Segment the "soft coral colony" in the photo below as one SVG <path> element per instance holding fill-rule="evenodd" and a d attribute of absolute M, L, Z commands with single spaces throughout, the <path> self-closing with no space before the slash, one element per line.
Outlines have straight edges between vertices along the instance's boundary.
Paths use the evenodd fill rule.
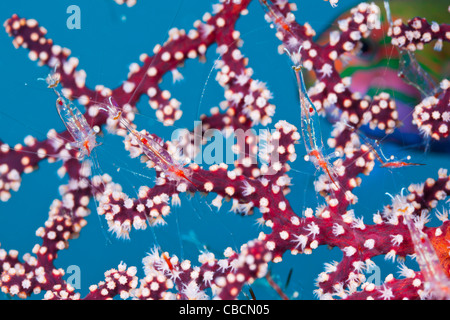
<path fill-rule="evenodd" d="M 13 16 L 5 22 L 5 27 L 15 46 L 29 50 L 29 58 L 49 67 L 61 66 L 60 81 L 66 96 L 85 106 L 87 123 L 125 137 L 124 143 L 132 158 L 145 154 L 145 145 L 137 142 L 121 121 L 111 118 L 92 97 L 114 97 L 120 110 L 120 116 L 143 135 L 138 139 L 163 141 L 155 135 L 133 125 L 137 102 L 145 94 L 158 119 L 169 126 L 181 117 L 180 102 L 159 86 L 163 75 L 182 66 L 187 59 L 203 58 L 208 48 L 215 43 L 221 56 L 216 79 L 225 91 L 222 111 L 213 108 L 211 115 L 202 115 L 202 130 L 248 130 L 259 124 L 274 130 L 264 138 L 278 147 L 269 150 L 277 159 L 269 155 L 265 165 L 251 162 L 253 143 L 246 141 L 233 168 L 225 164 L 216 164 L 205 170 L 194 163 L 185 169 L 187 179 L 172 179 L 160 166 L 156 166 L 156 185 L 140 187 L 137 198 L 130 197 L 107 175 L 91 178 L 77 157 L 78 151 L 65 143 L 70 133 L 51 130 L 42 142 L 28 135 L 24 144 L 11 148 L 4 142 L 0 150 L 0 195 L 4 202 L 19 188 L 22 174 L 32 172 L 43 159 L 62 160 L 57 173 L 70 176 L 69 184 L 60 186 L 61 198 L 52 202 L 47 222 L 36 233 L 43 240 L 20 259 L 16 250 L 0 250 L 2 292 L 24 298 L 44 291 L 46 299 L 106 299 L 114 297 L 144 299 L 176 299 L 237 298 L 245 285 L 266 275 L 270 263 L 281 262 L 284 254 L 311 254 L 317 247 L 325 245 L 338 248 L 343 252 L 342 261 L 329 264 L 318 277 L 316 294 L 321 298 L 390 299 L 448 298 L 450 267 L 449 251 L 450 227 L 446 212 L 439 214 L 441 226 L 426 227 L 428 213 L 450 193 L 450 180 L 445 169 L 438 170 L 436 178 L 408 186 L 409 194 L 394 196 L 392 202 L 373 218 L 374 224 L 365 224 L 351 208 L 358 200 L 352 190 L 362 184 L 362 175 L 369 175 L 377 163 L 376 149 L 362 142 L 357 130 L 365 124 L 391 134 L 400 124 L 395 102 L 386 92 L 370 98 L 349 90 L 350 78 L 341 78 L 333 63 L 344 54 L 353 54 L 363 38 L 369 37 L 372 29 L 380 28 L 380 8 L 374 4 L 362 3 L 352 10 L 349 17 L 339 22 L 339 30 L 333 31 L 327 44 L 319 45 L 313 41 L 314 31 L 310 25 L 296 23 L 296 5 L 285 1 L 260 1 L 266 10 L 266 19 L 276 27 L 276 35 L 286 49 L 295 56 L 301 50 L 302 68 L 312 71 L 318 78 L 308 95 L 318 113 L 338 112 L 339 119 L 327 143 L 342 155 L 332 165 L 334 184 L 325 173 L 316 179 L 315 188 L 325 200 L 324 206 L 295 213 L 287 198 L 291 178 L 289 163 L 297 160 L 297 153 L 304 155 L 299 130 L 285 120 L 271 125 L 276 106 L 268 102 L 272 95 L 262 82 L 253 78 L 253 72 L 240 49 L 243 44 L 235 25 L 241 15 L 248 14 L 249 0 L 220 2 L 188 31 L 172 29 L 166 42 L 155 47 L 152 55 L 142 54 L 139 63 L 131 63 L 128 77 L 121 86 L 111 89 L 99 85 L 92 89 L 85 86 L 86 72 L 77 68 L 78 61 L 69 50 L 53 43 L 36 20 Z M 76 237 L 87 223 L 88 205 L 93 193 L 99 202 L 99 212 L 107 221 L 111 231 L 122 237 L 128 237 L 131 229 L 142 229 L 162 223 L 173 205 L 180 204 L 179 193 L 215 193 L 213 205 L 220 208 L 223 200 L 231 200 L 233 212 L 249 215 L 256 208 L 262 213 L 262 222 L 272 230 L 248 241 L 238 252 L 228 248 L 221 259 L 210 253 L 201 253 L 198 265 L 156 248 L 143 260 L 145 277 L 139 281 L 135 268 L 122 264 L 106 272 L 104 280 L 90 287 L 90 293 L 83 297 L 63 279 L 64 271 L 55 267 L 58 252 L 67 248 L 70 239 Z M 418 50 L 432 41 L 449 41 L 449 25 L 428 22 L 422 18 L 414 18 L 406 24 L 397 20 L 391 31 L 393 44 L 410 51 Z M 439 90 L 431 97 L 426 97 L 416 110 L 415 122 L 433 139 L 448 137 L 448 80 L 442 80 Z M 373 258 L 381 255 L 393 260 L 415 253 L 421 270 L 412 270 L 403 265 L 400 279 L 390 275 L 378 286 L 366 281 L 363 271 L 374 264 Z M 168 140 L 160 149 L 170 153 L 178 146 Z M 183 143 L 190 144 L 195 139 L 193 130 Z"/>

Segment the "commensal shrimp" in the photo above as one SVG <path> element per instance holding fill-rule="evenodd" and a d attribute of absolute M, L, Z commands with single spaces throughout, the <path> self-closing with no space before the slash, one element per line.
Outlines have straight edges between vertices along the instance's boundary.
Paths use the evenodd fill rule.
<path fill-rule="evenodd" d="M 368 147 L 375 157 L 381 164 L 381 168 L 398 168 L 412 166 L 421 166 L 426 164 L 408 162 L 400 160 L 393 160 L 396 158 L 392 155 L 388 160 L 379 146 L 379 142 L 375 140 L 374 142 L 379 149 L 379 151 L 377 151 L 373 144 L 366 138 L 361 135 L 362 134 L 357 133 L 357 129 L 349 124 L 345 125 L 352 131 L 358 134 L 359 137 L 363 140 L 365 145 Z M 410 160 L 411 156 L 407 156 L 407 160 Z"/>
<path fill-rule="evenodd" d="M 294 63 L 293 69 L 296 76 L 299 93 L 301 113 L 301 128 L 305 146 L 307 153 L 305 160 L 311 160 L 317 169 L 322 169 L 328 176 L 333 185 L 338 189 L 340 188 L 333 170 L 331 170 L 331 165 L 321 151 L 325 147 L 322 140 L 317 111 L 314 105 L 309 98 L 304 81 L 301 64 L 295 59 L 293 57 L 287 49 L 285 49 L 290 58 Z M 300 53 L 302 47 L 300 47 L 298 51 Z"/>
<path fill-rule="evenodd" d="M 98 164 L 96 158 L 91 156 L 91 153 L 94 148 L 99 145 L 96 140 L 96 133 L 88 124 L 86 119 L 77 107 L 72 104 L 72 102 L 65 98 L 61 92 L 57 88 L 59 81 L 59 73 L 54 72 L 49 74 L 46 80 L 49 88 L 53 89 L 55 93 L 58 97 L 56 101 L 56 108 L 60 117 L 68 131 L 75 141 L 70 144 L 79 149 L 80 154 L 78 158 L 82 159 L 87 156 L 91 158 L 94 162 L 94 164 Z"/>
<path fill-rule="evenodd" d="M 385 157 L 380 148 L 380 152 L 376 151 L 376 150 L 370 142 L 366 143 L 366 144 L 377 159 L 381 164 L 381 166 L 379 167 L 386 168 L 397 168 L 411 166 L 419 166 L 424 165 L 426 164 L 417 163 L 407 162 L 400 160 L 395 160 L 394 156 L 391 156 L 390 160 L 389 160 Z M 409 161 L 410 157 L 410 156 L 406 157 Z M 379 144 L 376 141 L 377 145 Z"/>
<path fill-rule="evenodd" d="M 382 164 L 381 165 L 382 168 L 397 168 L 409 166 L 421 166 L 426 164 L 417 163 L 413 163 L 402 161 L 400 160 L 383 162 L 383 161 L 378 155 L 377 157 Z M 408 158 L 409 159 L 410 159 L 409 155 Z"/>
<path fill-rule="evenodd" d="M 404 222 L 407 226 L 409 231 L 416 255 L 416 260 L 419 265 L 425 281 L 424 288 L 430 291 L 434 298 L 441 299 L 450 299 L 450 281 L 442 267 L 440 261 L 432 244 L 427 234 L 422 231 L 423 224 L 413 218 L 414 208 L 411 204 L 407 203 L 403 194 L 403 188 L 402 190 L 402 195 L 395 198 L 391 195 L 387 193 L 393 200 L 395 213 L 403 216 Z"/>
<path fill-rule="evenodd" d="M 58 97 L 56 101 L 56 108 L 66 128 L 75 141 L 69 144 L 79 149 L 78 159 L 83 160 L 87 157 L 90 161 L 84 161 L 83 165 L 90 169 L 86 172 L 90 172 L 92 165 L 95 169 L 99 169 L 100 167 L 96 154 L 93 150 L 95 147 L 99 145 L 96 140 L 96 133 L 88 123 L 86 119 L 77 107 L 73 105 L 71 101 L 65 98 L 63 94 L 57 89 L 60 79 L 60 74 L 56 72 L 57 65 L 54 71 L 45 79 L 48 85 L 48 88 L 52 89 Z M 99 216 L 98 217 L 102 231 L 107 243 L 112 243 L 105 231 Z M 96 207 L 99 207 L 95 199 L 94 191 L 93 194 L 93 199 L 96 203 Z"/>
<path fill-rule="evenodd" d="M 281 28 L 288 32 L 292 33 L 292 31 L 290 27 L 285 20 L 281 15 L 281 13 L 277 13 L 269 4 L 267 0 L 259 0 L 262 5 L 268 16 L 272 19 L 273 23 L 277 26 L 281 26 Z"/>
<path fill-rule="evenodd" d="M 159 143 L 149 136 L 144 135 L 133 128 L 133 126 L 126 119 L 122 117 L 122 112 L 117 104 L 112 97 L 109 97 L 108 102 L 106 105 L 106 110 L 113 120 L 117 120 L 132 134 L 146 156 L 154 163 L 172 180 L 179 181 L 183 179 L 189 182 L 194 186 L 196 186 L 193 181 L 188 178 L 188 173 L 186 169 L 172 157 L 170 153 L 162 147 Z"/>
<path fill-rule="evenodd" d="M 280 26 L 281 28 L 295 36 L 292 31 L 290 26 L 289 25 L 286 21 L 284 17 L 282 17 L 281 13 L 277 13 L 275 9 L 268 3 L 271 1 L 263 0 L 259 0 L 264 9 L 269 17 L 271 18 L 273 22 L 276 26 Z M 329 1 L 331 6 L 333 7 L 337 7 L 337 4 L 339 0 L 323 0 L 325 1 Z"/>

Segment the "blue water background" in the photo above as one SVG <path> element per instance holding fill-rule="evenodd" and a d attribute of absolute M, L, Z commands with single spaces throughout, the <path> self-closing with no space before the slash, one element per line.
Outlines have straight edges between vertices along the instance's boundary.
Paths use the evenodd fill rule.
<path fill-rule="evenodd" d="M 156 1 L 138 0 L 136 7 L 119 6 L 111 0 L 99 1 L 30 1 L 21 0 L 0 2 L 0 20 L 4 21 L 14 13 L 22 17 L 35 19 L 48 30 L 47 36 L 57 44 L 71 49 L 73 56 L 79 58 L 79 67 L 87 72 L 87 85 L 92 88 L 99 83 L 111 88 L 118 87 L 127 76 L 129 63 L 138 62 L 140 53 L 151 53 L 154 45 L 165 42 L 169 28 L 191 29 L 194 21 L 201 18 L 206 11 L 211 12 L 211 1 Z M 218 213 L 214 206 L 212 212 L 205 201 L 211 202 L 214 196 L 202 197 L 196 195 L 192 200 L 182 197 L 182 207 L 172 209 L 167 225 L 151 231 L 132 231 L 130 241 L 116 240 L 111 234 L 112 244 L 107 246 L 102 229 L 106 224 L 94 214 L 87 218 L 88 224 L 82 231 L 79 239 L 71 241 L 68 249 L 60 252 L 55 266 L 65 269 L 71 265 L 79 265 L 81 272 L 81 295 L 86 295 L 89 286 L 103 280 L 105 271 L 118 265 L 122 261 L 139 269 L 138 275 L 142 277 L 142 259 L 157 242 L 166 251 L 187 259 L 198 265 L 196 258 L 201 250 L 210 250 L 219 256 L 228 245 L 237 250 L 241 244 L 257 237 L 260 231 L 267 231 L 255 225 L 255 218 L 260 217 L 259 211 L 250 217 L 241 217 L 229 212 L 230 204 L 226 202 Z M 22 142 L 28 133 L 42 140 L 51 127 L 61 132 L 64 128 L 54 107 L 55 95 L 36 79 L 45 77 L 49 70 L 29 60 L 25 49 L 16 50 L 5 31 L 0 33 L 0 139 L 11 145 Z M 249 8 L 249 14 L 240 19 L 237 26 L 244 41 L 242 50 L 254 72 L 254 78 L 266 82 L 274 97 L 271 102 L 278 107 L 272 123 L 285 119 L 299 127 L 299 113 L 296 84 L 287 59 L 276 52 L 279 42 L 263 17 L 263 11 L 258 2 L 253 0 Z M 20 256 L 31 251 L 34 245 L 42 242 L 34 233 L 47 220 L 49 207 L 54 199 L 59 199 L 58 186 L 68 181 L 57 176 L 58 163 L 50 164 L 44 160 L 37 171 L 24 176 L 19 192 L 14 192 L 8 203 L 0 203 L 0 242 L 2 248 L 18 250 Z M 360 201 L 354 208 L 357 216 L 364 216 L 365 223 L 372 223 L 372 215 L 390 201 L 385 192 L 396 193 L 411 183 L 422 182 L 429 177 L 436 177 L 438 168 L 449 167 L 448 155 L 430 154 L 386 144 L 383 152 L 401 157 L 411 155 L 414 161 L 428 164 L 422 167 L 405 168 L 391 172 L 376 167 L 370 177 L 363 177 L 363 185 L 355 191 Z M 223 90 L 214 80 L 216 72 L 211 70 L 218 56 L 213 45 L 208 51 L 206 64 L 191 59 L 179 70 L 185 79 L 173 86 L 171 74 L 165 76 L 161 87 L 170 91 L 175 98 L 182 102 L 183 118 L 174 125 L 192 129 L 194 120 L 224 99 Z M 283 287 L 288 273 L 292 269 L 292 279 L 287 291 L 290 296 L 296 290 L 300 299 L 313 299 L 314 280 L 323 269 L 323 263 L 341 259 L 341 251 L 323 246 L 314 251 L 312 255 L 284 255 L 283 262 L 269 266 L 274 277 Z M 100 139 L 104 144 L 98 149 L 101 171 L 111 174 L 132 197 L 139 185 L 152 184 L 153 174 L 135 159 L 128 158 L 119 137 L 106 135 Z M 299 215 L 308 206 L 315 206 L 323 201 L 312 190 L 315 168 L 302 160 L 302 145 L 297 145 L 298 160 L 291 166 L 298 171 L 292 173 L 292 192 L 288 197 L 293 208 Z M 341 0 L 338 8 L 334 9 L 326 1 L 296 1 L 300 10 L 296 14 L 300 23 L 308 21 L 319 35 L 339 14 L 361 1 Z M 145 115 L 136 120 L 140 129 L 145 128 L 168 140 L 174 128 L 163 127 L 157 120 L 145 97 L 138 104 L 139 111 Z M 81 30 L 69 30 L 66 26 L 67 6 L 77 4 L 81 10 Z M 277 294 L 263 281 L 257 281 L 252 287 L 258 299 L 278 299 Z M 393 263 L 385 263 L 382 256 L 373 260 L 382 267 L 381 279 L 397 271 Z M 323 121 L 322 128 L 324 139 L 328 137 L 330 126 Z"/>

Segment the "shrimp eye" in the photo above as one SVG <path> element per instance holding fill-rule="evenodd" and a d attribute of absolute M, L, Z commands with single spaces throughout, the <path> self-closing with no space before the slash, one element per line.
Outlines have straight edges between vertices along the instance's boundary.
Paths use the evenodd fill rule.
<path fill-rule="evenodd" d="M 63 105 L 63 101 L 59 98 L 58 97 L 57 102 L 58 104 L 62 106 Z"/>

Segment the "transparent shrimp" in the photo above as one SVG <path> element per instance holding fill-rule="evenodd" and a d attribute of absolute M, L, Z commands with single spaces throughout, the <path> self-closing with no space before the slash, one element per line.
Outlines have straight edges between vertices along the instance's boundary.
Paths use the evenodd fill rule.
<path fill-rule="evenodd" d="M 266 13 L 272 21 L 277 27 L 281 27 L 284 30 L 290 33 L 295 37 L 295 36 L 291 29 L 289 25 L 281 14 L 281 13 L 277 12 L 272 8 L 267 0 L 259 0 L 264 9 Z"/>
<path fill-rule="evenodd" d="M 96 158 L 91 156 L 91 153 L 94 148 L 99 145 L 96 140 L 96 133 L 87 122 L 86 119 L 77 107 L 73 105 L 71 101 L 65 98 L 61 92 L 57 89 L 60 79 L 60 75 L 55 70 L 53 73 L 49 74 L 46 80 L 48 87 L 52 89 L 58 97 L 56 101 L 56 108 L 60 117 L 68 131 L 75 141 L 70 144 L 79 150 L 79 159 L 83 159 L 86 157 L 91 157 L 96 164 L 99 164 Z"/>
<path fill-rule="evenodd" d="M 338 189 L 340 189 L 337 179 L 336 174 L 333 172 L 332 167 L 328 160 L 328 158 L 323 155 L 322 150 L 324 149 L 324 145 L 322 139 L 319 120 L 317 111 L 314 105 L 311 101 L 308 95 L 305 84 L 302 72 L 302 67 L 298 59 L 293 57 L 289 51 L 285 49 L 294 64 L 293 69 L 296 76 L 299 94 L 301 113 L 301 127 L 306 153 L 305 160 L 310 161 L 314 164 L 317 169 L 323 170 L 328 176 L 333 185 Z M 298 51 L 298 57 L 302 48 L 301 46 Z"/>
<path fill-rule="evenodd" d="M 415 57 L 414 53 L 408 50 L 404 49 L 397 45 L 396 47 L 399 53 L 399 70 L 398 74 L 400 78 L 408 84 L 414 86 L 421 94 L 423 98 L 428 97 L 434 95 L 436 90 L 438 87 L 434 81 L 431 77 L 420 65 Z M 389 0 L 385 0 L 384 5 L 388 22 L 390 27 L 390 32 L 393 32 L 395 25 L 392 18 L 390 7 Z"/>
<path fill-rule="evenodd" d="M 405 225 L 407 225 L 416 254 L 416 260 L 418 263 L 424 278 L 425 282 L 424 288 L 431 293 L 434 298 L 441 299 L 450 299 L 450 280 L 445 273 L 441 266 L 441 264 L 432 244 L 426 233 L 421 230 L 413 217 L 414 207 L 410 204 L 406 202 L 406 199 L 403 195 L 403 188 L 400 196 L 394 197 L 387 193 L 394 201 L 393 201 L 396 214 L 403 216 Z"/>
<path fill-rule="evenodd" d="M 60 90 L 58 90 L 58 85 L 60 81 L 60 74 L 56 72 L 58 65 L 57 65 L 52 73 L 45 79 L 49 88 L 53 89 L 53 90 L 58 97 L 56 101 L 56 108 L 60 117 L 66 128 L 74 140 L 70 145 L 79 150 L 78 159 L 83 161 L 84 171 L 86 170 L 90 173 L 92 166 L 96 172 L 101 169 L 100 167 L 97 156 L 93 149 L 99 145 L 96 140 L 96 132 L 91 127 L 82 113 L 70 100 L 66 99 Z M 98 216 L 100 225 L 107 244 L 111 242 L 105 231 L 99 215 Z M 99 207 L 94 192 L 93 193 L 93 198 L 97 208 Z"/>
<path fill-rule="evenodd" d="M 383 153 L 379 141 L 375 140 L 374 142 L 370 141 L 371 139 L 368 138 L 359 133 L 357 129 L 353 126 L 345 122 L 346 127 L 350 129 L 350 130 L 358 135 L 364 143 L 370 150 L 378 161 L 382 164 L 380 167 L 385 168 L 396 168 L 412 166 L 421 166 L 426 164 L 418 163 L 408 162 L 401 160 L 396 160 L 393 155 L 388 159 Z M 409 161 L 411 158 L 409 155 L 406 159 Z"/>
<path fill-rule="evenodd" d="M 419 163 L 415 163 L 407 162 L 399 160 L 394 161 L 382 162 L 381 168 L 397 168 L 411 166 L 421 166 L 426 164 Z M 409 155 L 407 159 L 410 159 Z M 380 161 L 382 160 L 378 157 L 378 158 Z"/>
<path fill-rule="evenodd" d="M 307 153 L 305 157 L 307 161 L 311 160 L 317 169 L 323 170 L 328 176 L 333 185 L 338 189 L 340 188 L 338 183 L 336 174 L 333 172 L 332 167 L 328 160 L 328 158 L 324 156 L 321 150 L 325 148 L 322 140 L 317 111 L 314 105 L 308 96 L 302 72 L 302 65 L 299 63 L 301 58 L 300 53 L 302 46 L 300 46 L 296 55 L 291 54 L 287 48 L 284 49 L 287 53 L 294 64 L 293 69 L 295 73 L 298 85 L 301 111 L 301 123 L 302 135 L 304 140 Z M 290 26 L 281 13 L 276 12 L 274 8 L 270 6 L 268 0 L 260 0 L 260 2 L 269 17 L 277 27 L 282 29 L 287 32 L 296 37 Z M 335 0 L 331 2 L 336 2 Z"/>
<path fill-rule="evenodd" d="M 263 0 L 259 0 L 268 17 L 270 18 L 277 28 L 280 28 L 287 32 L 289 32 L 294 38 L 298 38 L 297 36 L 293 31 L 289 24 L 289 23 L 283 15 L 278 9 L 278 8 L 273 5 L 271 5 L 271 1 Z M 329 1 L 330 4 L 333 8 L 336 7 L 339 0 L 323 0 L 325 1 Z"/>
<path fill-rule="evenodd" d="M 156 141 L 149 136 L 145 136 L 133 128 L 133 127 L 129 121 L 122 117 L 122 112 L 117 104 L 112 97 L 109 97 L 108 102 L 105 109 L 113 120 L 118 120 L 134 137 L 146 156 L 154 163 L 172 180 L 179 181 L 183 179 L 196 186 L 193 181 L 189 179 L 189 172 L 184 166 L 174 159 L 170 153 L 166 150 Z"/>

